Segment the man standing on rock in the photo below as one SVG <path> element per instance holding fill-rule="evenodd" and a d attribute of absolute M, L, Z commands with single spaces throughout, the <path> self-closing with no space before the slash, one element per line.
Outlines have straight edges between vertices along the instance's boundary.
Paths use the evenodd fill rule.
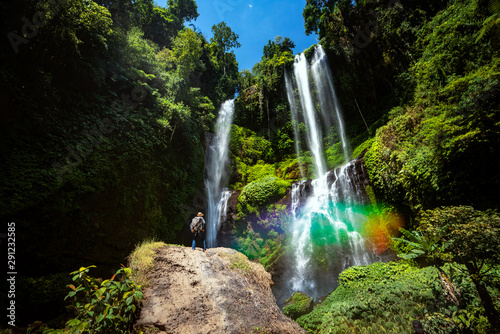
<path fill-rule="evenodd" d="M 206 249 L 205 236 L 205 225 L 206 225 L 205 221 L 203 217 L 204 216 L 202 212 L 199 212 L 196 217 L 193 218 L 191 223 L 190 226 L 191 231 L 193 234 L 192 249 L 195 250 L 196 245 L 196 241 L 198 234 L 201 238 L 203 243 L 203 251 L 207 250 Z"/>

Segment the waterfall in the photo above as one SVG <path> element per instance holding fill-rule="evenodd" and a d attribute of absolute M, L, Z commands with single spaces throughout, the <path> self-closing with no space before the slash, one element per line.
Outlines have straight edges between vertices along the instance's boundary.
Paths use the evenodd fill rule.
<path fill-rule="evenodd" d="M 299 103 L 295 97 L 294 90 L 294 85 L 290 77 L 286 71 L 285 73 L 285 81 L 287 96 L 289 101 L 291 112 L 293 129 L 294 131 L 294 137 L 295 149 L 297 157 L 300 157 L 300 140 L 297 140 L 300 138 L 299 127 L 298 118 L 299 120 L 299 113 L 297 105 Z M 303 179 L 305 175 L 303 168 L 301 164 L 299 164 L 300 174 Z"/>
<path fill-rule="evenodd" d="M 366 265 L 375 261 L 377 257 L 371 252 L 370 247 L 360 234 L 366 217 L 355 206 L 367 204 L 363 186 L 354 181 L 357 177 L 353 162 L 348 162 L 350 153 L 341 113 L 326 55 L 321 46 L 317 46 L 310 66 L 304 54 L 296 56 L 293 71 L 293 78 L 288 72 L 285 78 L 288 98 L 290 104 L 296 143 L 300 140 L 298 133 L 298 123 L 303 122 L 307 129 L 306 143 L 301 143 L 311 152 L 316 170 L 316 179 L 309 181 L 300 181 L 292 186 L 291 197 L 291 213 L 293 217 L 290 229 L 292 254 L 290 259 L 293 263 L 284 275 L 286 282 L 282 290 L 286 290 L 278 302 L 282 302 L 296 291 L 301 291 L 317 299 L 331 292 L 336 286 L 339 273 L 351 265 Z M 324 134 L 334 123 L 337 127 L 345 161 L 344 165 L 331 172 L 327 172 L 323 143 Z M 299 155 L 299 143 L 295 147 Z"/>
<path fill-rule="evenodd" d="M 226 217 L 225 216 L 228 210 L 228 201 L 232 194 L 232 190 L 225 188 L 222 193 L 221 196 L 220 200 L 217 206 L 217 231 L 219 231 L 221 224 L 225 221 Z"/>
<path fill-rule="evenodd" d="M 223 187 L 225 186 L 227 173 L 229 144 L 229 136 L 234 113 L 234 100 L 228 100 L 221 105 L 216 123 L 216 134 L 209 140 L 207 140 L 207 148 L 205 158 L 205 180 L 206 202 L 205 215 L 207 226 L 206 237 L 207 247 L 217 247 L 217 236 L 221 222 L 221 217 L 225 212 L 223 206 L 227 204 L 227 195 L 223 196 L 228 192 L 223 192 Z"/>
<path fill-rule="evenodd" d="M 344 123 L 342 118 L 340 105 L 336 95 L 333 79 L 330 71 L 327 56 L 320 44 L 315 48 L 315 52 L 311 67 L 311 71 L 313 76 L 321 108 L 321 114 L 326 126 L 331 127 L 331 115 L 330 110 L 336 111 L 334 121 L 336 123 L 339 133 L 344 155 L 344 162 L 349 161 L 350 150 L 344 127 Z"/>
<path fill-rule="evenodd" d="M 296 56 L 294 67 L 294 72 L 298 88 L 299 96 L 299 100 L 305 117 L 304 118 L 307 129 L 307 137 L 308 145 L 315 159 L 316 171 L 317 175 L 324 175 L 326 172 L 326 165 L 324 161 L 323 147 L 321 133 L 319 125 L 317 122 L 316 111 L 311 90 L 309 79 L 309 69 L 305 54 L 300 54 Z"/>

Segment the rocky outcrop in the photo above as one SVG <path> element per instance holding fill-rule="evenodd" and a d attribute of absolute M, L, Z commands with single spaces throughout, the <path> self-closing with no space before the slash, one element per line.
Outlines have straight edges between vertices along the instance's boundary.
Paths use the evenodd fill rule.
<path fill-rule="evenodd" d="M 251 262 L 242 254 L 232 249 L 222 248 L 209 249 L 205 252 L 184 247 L 167 246 L 158 250 L 155 259 L 155 268 L 150 274 L 150 286 L 144 290 L 145 299 L 135 328 L 138 333 L 141 329 L 144 333 L 214 333 L 307 333 L 280 310 L 271 291 L 271 278 L 261 265 Z"/>
<path fill-rule="evenodd" d="M 224 247 L 233 248 L 237 248 L 238 243 L 237 238 L 235 234 L 234 225 L 236 221 L 238 212 L 237 208 L 238 202 L 238 198 L 241 193 L 241 190 L 237 191 L 232 191 L 227 203 L 226 210 L 225 214 L 221 217 L 221 226 L 217 238 L 219 246 Z"/>
<path fill-rule="evenodd" d="M 346 201 L 362 205 L 367 205 L 371 204 L 370 199 L 366 191 L 366 187 L 370 184 L 369 177 L 364 166 L 363 158 L 365 151 L 356 158 L 342 166 L 332 170 L 326 174 L 326 181 L 331 194 L 333 194 L 336 202 L 342 202 Z M 294 182 L 295 194 L 297 202 L 296 205 L 299 207 L 306 202 L 308 198 L 314 194 L 314 181 L 311 179 Z"/>
<path fill-rule="evenodd" d="M 329 189 L 336 181 L 348 183 L 343 188 L 350 188 L 349 195 L 359 204 L 370 204 L 370 199 L 366 192 L 366 186 L 370 184 L 369 177 L 364 167 L 363 157 L 365 152 L 364 152 L 356 158 L 345 165 L 328 172 L 327 177 L 327 182 Z M 338 199 L 342 201 L 342 198 Z"/>

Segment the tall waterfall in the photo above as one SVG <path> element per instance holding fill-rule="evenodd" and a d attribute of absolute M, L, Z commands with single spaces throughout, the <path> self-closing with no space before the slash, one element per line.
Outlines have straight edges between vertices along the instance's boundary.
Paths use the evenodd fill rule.
<path fill-rule="evenodd" d="M 315 48 L 315 52 L 311 68 L 312 73 L 321 107 L 321 114 L 326 126 L 331 127 L 331 111 L 335 112 L 334 122 L 337 126 L 340 137 L 344 155 L 344 161 L 347 162 L 349 160 L 350 150 L 348 141 L 345 133 L 344 124 L 341 113 L 341 109 L 336 94 L 332 76 L 330 71 L 327 56 L 320 44 Z"/>
<path fill-rule="evenodd" d="M 336 96 L 333 81 L 327 61 L 326 55 L 321 46 L 317 46 L 310 65 L 303 54 L 296 55 L 293 76 L 287 73 L 286 78 L 287 95 L 290 103 L 297 143 L 299 139 L 298 123 L 303 122 L 307 127 L 306 143 L 300 143 L 312 153 L 317 179 L 310 181 L 301 181 L 292 186 L 292 202 L 291 247 L 293 254 L 290 259 L 293 263 L 288 272 L 284 274 L 285 286 L 281 287 L 284 296 L 277 302 L 282 302 L 295 291 L 301 291 L 316 299 L 329 293 L 336 287 L 338 274 L 349 266 L 370 264 L 376 260 L 367 243 L 359 233 L 366 217 L 356 210 L 356 206 L 366 204 L 366 199 L 360 186 L 352 181 L 357 177 L 353 162 L 348 162 L 350 153 L 340 109 Z M 325 133 L 334 123 L 337 127 L 345 161 L 343 166 L 331 172 L 327 172 L 323 143 Z M 297 154 L 301 153 L 297 144 Z"/>
<path fill-rule="evenodd" d="M 217 235 L 220 228 L 221 219 L 221 215 L 225 213 L 223 207 L 227 202 L 227 192 L 223 192 L 226 181 L 228 161 L 229 141 L 229 136 L 234 113 L 234 100 L 228 100 L 222 104 L 216 123 L 216 134 L 209 140 L 207 140 L 207 149 L 205 157 L 205 185 L 206 197 L 205 208 L 207 228 L 206 237 L 207 247 L 217 247 Z"/>

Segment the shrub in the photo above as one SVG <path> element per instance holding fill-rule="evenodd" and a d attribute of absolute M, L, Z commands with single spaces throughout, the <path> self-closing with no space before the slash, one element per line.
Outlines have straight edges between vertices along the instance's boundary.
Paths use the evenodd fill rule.
<path fill-rule="evenodd" d="M 290 298 L 286 300 L 283 308 L 283 312 L 288 316 L 295 320 L 299 317 L 307 314 L 312 311 L 313 307 L 313 298 L 306 295 L 306 294 L 299 292 L 295 292 Z"/>
<path fill-rule="evenodd" d="M 258 209 L 267 204 L 270 204 L 284 196 L 288 187 L 290 187 L 290 182 L 274 176 L 269 176 L 257 181 L 255 181 L 247 185 L 243 190 L 238 199 L 242 211 L 250 213 L 256 213 Z"/>
<path fill-rule="evenodd" d="M 437 270 L 433 268 L 420 269 L 407 265 L 409 264 L 389 263 L 375 263 L 369 266 L 357 267 L 352 267 L 341 273 L 339 277 L 340 286 L 319 306 L 310 313 L 297 319 L 298 323 L 310 332 L 319 333 L 348 333 L 352 332 L 361 333 L 412 333 L 411 321 L 424 315 L 426 311 L 435 312 L 439 309 L 441 292 L 439 284 L 436 284 Z"/>
<path fill-rule="evenodd" d="M 71 273 L 73 281 L 77 284 L 68 286 L 71 290 L 68 294 L 65 299 L 73 299 L 76 316 L 74 319 L 68 321 L 66 325 L 68 330 L 72 333 L 130 333 L 139 302 L 143 297 L 140 287 L 130 280 L 131 269 L 124 267 L 118 270 L 111 279 L 100 282 L 96 279 L 88 276 L 89 269 L 96 266 L 90 266 L 88 267 L 83 267 L 78 270 Z"/>

